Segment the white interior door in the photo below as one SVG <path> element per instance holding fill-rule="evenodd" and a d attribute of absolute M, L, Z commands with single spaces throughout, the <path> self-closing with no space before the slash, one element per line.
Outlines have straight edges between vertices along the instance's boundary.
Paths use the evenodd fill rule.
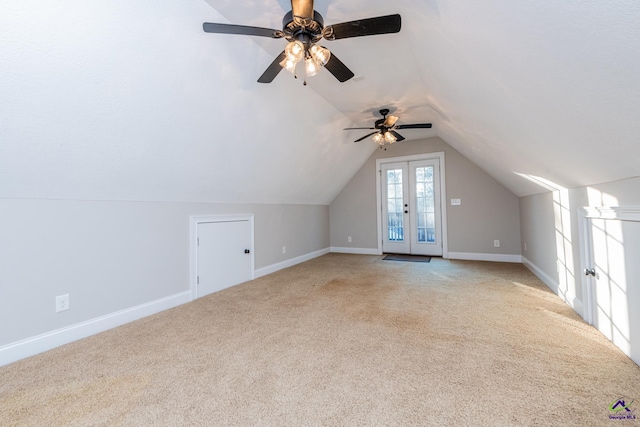
<path fill-rule="evenodd" d="M 635 279 L 640 272 L 636 258 L 640 245 L 640 222 L 598 218 L 589 218 L 587 222 L 587 250 L 586 265 L 583 272 L 587 279 L 586 300 L 587 320 L 626 354 L 640 365 L 640 287 Z"/>
<path fill-rule="evenodd" d="M 442 236 L 440 181 L 439 159 L 410 161 L 381 164 L 382 226 L 382 248 L 384 253 L 394 253 L 441 256 L 443 253 Z"/>
<path fill-rule="evenodd" d="M 197 287 L 196 298 L 248 281 L 252 279 L 252 256 L 251 252 L 252 240 L 252 231 L 251 222 L 247 220 L 231 221 L 199 223 L 197 227 Z"/>

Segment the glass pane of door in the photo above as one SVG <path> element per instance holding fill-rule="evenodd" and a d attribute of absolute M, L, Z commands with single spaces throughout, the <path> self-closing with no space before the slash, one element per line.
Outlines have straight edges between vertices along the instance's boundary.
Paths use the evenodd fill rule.
<path fill-rule="evenodd" d="M 415 168 L 416 178 L 416 207 L 415 211 L 417 230 L 417 241 L 420 242 L 434 243 L 436 241 L 435 228 L 435 214 L 434 170 L 433 166 L 426 166 Z"/>
<path fill-rule="evenodd" d="M 407 228 L 407 238 L 411 243 L 410 252 L 414 254 L 439 256 L 443 254 L 441 222 L 440 181 L 440 164 L 438 159 L 409 161 L 409 207 L 410 217 L 406 221 L 410 223 L 411 229 Z"/>
<path fill-rule="evenodd" d="M 386 170 L 387 194 L 387 239 L 390 241 L 404 241 L 404 229 L 405 231 L 403 208 L 404 203 L 403 192 L 403 178 L 402 169 Z"/>

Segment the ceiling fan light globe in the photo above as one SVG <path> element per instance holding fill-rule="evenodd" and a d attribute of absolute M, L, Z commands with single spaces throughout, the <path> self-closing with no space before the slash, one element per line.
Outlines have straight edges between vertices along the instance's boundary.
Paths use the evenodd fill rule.
<path fill-rule="evenodd" d="M 295 75 L 296 63 L 288 58 L 285 58 L 284 60 L 279 63 L 281 67 Z"/>
<path fill-rule="evenodd" d="M 307 77 L 311 77 L 316 75 L 318 73 L 319 69 L 320 68 L 318 63 L 311 57 L 307 57 L 305 60 L 305 73 Z"/>
<path fill-rule="evenodd" d="M 304 55 L 304 49 L 305 51 L 304 45 L 301 41 L 296 40 L 287 44 L 285 48 L 285 54 L 288 59 L 295 63 L 299 62 L 303 59 Z"/>
<path fill-rule="evenodd" d="M 375 142 L 379 145 L 384 145 L 385 141 L 385 139 L 382 134 L 378 133 L 376 133 L 372 138 L 374 142 Z"/>
<path fill-rule="evenodd" d="M 391 144 L 397 141 L 397 138 L 391 133 L 387 131 L 384 135 L 384 140 L 389 143 Z"/>
<path fill-rule="evenodd" d="M 315 44 L 310 47 L 310 53 L 313 58 L 319 65 L 324 66 L 326 65 L 330 58 L 331 54 L 329 50 L 321 46 Z"/>

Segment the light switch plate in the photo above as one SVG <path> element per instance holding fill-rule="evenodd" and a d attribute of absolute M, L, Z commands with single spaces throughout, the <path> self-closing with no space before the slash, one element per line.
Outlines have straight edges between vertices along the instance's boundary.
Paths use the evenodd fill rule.
<path fill-rule="evenodd" d="M 461 199 L 451 199 L 451 205 L 453 206 L 457 206 L 461 205 Z"/>

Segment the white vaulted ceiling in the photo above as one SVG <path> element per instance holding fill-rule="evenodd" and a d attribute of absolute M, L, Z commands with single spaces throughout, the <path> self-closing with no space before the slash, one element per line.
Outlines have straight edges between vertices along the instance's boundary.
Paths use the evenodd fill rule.
<path fill-rule="evenodd" d="M 357 75 L 342 85 L 326 71 L 308 80 L 308 87 L 284 71 L 269 85 L 255 82 L 284 46 L 284 40 L 203 33 L 202 22 L 222 22 L 278 28 L 291 3 L 283 0 L 95 1 L 6 0 L 0 9 L 0 197 L 329 204 L 375 149 L 374 142 L 351 143 L 366 132 L 341 130 L 348 126 L 371 126 L 378 108 L 390 107 L 403 123 L 433 122 L 433 130 L 403 130 L 408 141 L 438 135 L 520 196 L 543 190 L 520 175 L 537 176 L 568 188 L 640 175 L 640 120 L 640 4 L 636 1 L 538 1 L 400 0 L 396 1 L 316 0 L 315 7 L 328 24 L 400 12 L 404 23 L 399 34 L 356 38 L 323 43 Z"/>

